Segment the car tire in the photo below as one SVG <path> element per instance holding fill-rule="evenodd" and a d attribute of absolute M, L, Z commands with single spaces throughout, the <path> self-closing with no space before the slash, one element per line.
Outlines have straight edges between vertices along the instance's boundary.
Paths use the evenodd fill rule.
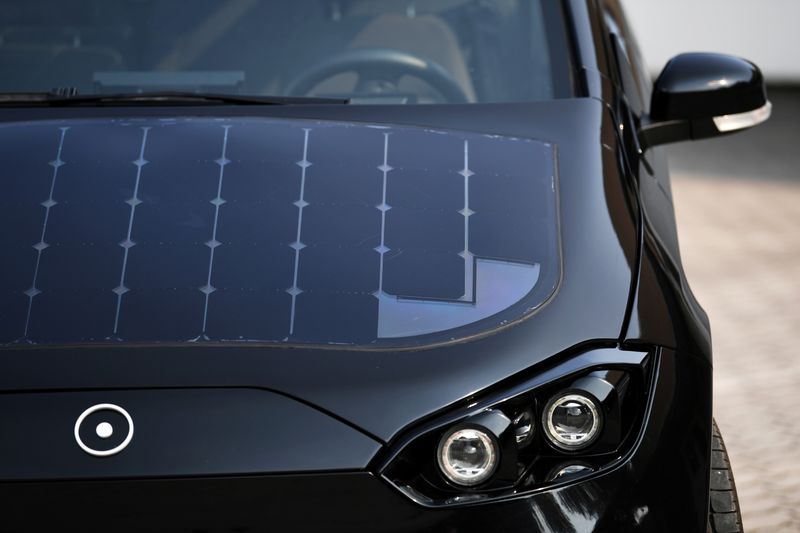
<path fill-rule="evenodd" d="M 710 490 L 710 503 L 708 520 L 707 533 L 743 533 L 743 528 L 739 503 L 732 470 L 727 452 L 720 432 L 715 421 L 712 421 L 711 471 Z"/>

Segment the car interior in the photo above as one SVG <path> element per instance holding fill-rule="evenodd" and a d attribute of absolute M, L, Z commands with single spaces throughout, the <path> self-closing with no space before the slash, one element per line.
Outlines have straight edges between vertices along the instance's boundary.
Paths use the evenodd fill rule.
<path fill-rule="evenodd" d="M 345 97 L 356 103 L 406 103 L 491 102 L 553 99 L 556 95 L 543 3 L 520 0 L 352 0 L 195 0 L 190 4 L 176 0 L 10 0 L 3 3 L 4 13 L 0 31 L 0 92 L 47 91 L 58 88 L 74 88 L 81 94 L 178 90 L 266 95 Z"/>

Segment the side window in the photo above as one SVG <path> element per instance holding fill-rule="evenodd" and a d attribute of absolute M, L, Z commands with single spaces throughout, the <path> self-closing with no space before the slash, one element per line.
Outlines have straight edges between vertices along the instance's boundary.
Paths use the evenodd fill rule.
<path fill-rule="evenodd" d="M 617 62 L 619 69 L 620 82 L 634 113 L 639 116 L 646 110 L 649 105 L 652 89 L 652 85 L 646 70 L 644 70 L 638 47 L 635 42 L 628 34 L 624 25 L 624 20 L 620 21 L 607 9 L 604 13 L 605 24 L 609 32 L 609 37 Z"/>
<path fill-rule="evenodd" d="M 623 15 L 622 23 L 626 42 L 626 47 L 629 60 L 632 66 L 632 74 L 639 87 L 640 93 L 646 107 L 649 108 L 649 103 L 651 99 L 653 85 L 651 77 L 638 44 L 629 29 L 629 27 Z"/>
<path fill-rule="evenodd" d="M 629 52 L 624 35 L 612 14 L 606 9 L 604 16 L 608 37 L 609 48 L 616 67 L 616 77 L 615 81 L 625 95 L 624 102 L 617 110 L 617 118 L 620 122 L 621 137 L 626 148 L 628 160 L 632 167 L 636 168 L 635 162 L 641 154 L 640 144 L 635 132 L 646 109 L 639 85 L 634 77 L 633 68 L 629 59 Z"/>

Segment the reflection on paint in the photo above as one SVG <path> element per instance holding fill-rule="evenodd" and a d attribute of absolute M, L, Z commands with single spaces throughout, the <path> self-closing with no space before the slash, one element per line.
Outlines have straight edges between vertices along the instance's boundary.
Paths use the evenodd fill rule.
<path fill-rule="evenodd" d="M 540 264 L 532 265 L 484 259 L 477 259 L 475 263 L 476 277 L 475 297 L 474 302 L 456 301 L 440 301 L 402 298 L 383 293 L 379 294 L 378 338 L 394 338 L 418 335 L 446 330 L 470 324 L 492 316 L 518 302 L 533 289 L 539 279 Z"/>

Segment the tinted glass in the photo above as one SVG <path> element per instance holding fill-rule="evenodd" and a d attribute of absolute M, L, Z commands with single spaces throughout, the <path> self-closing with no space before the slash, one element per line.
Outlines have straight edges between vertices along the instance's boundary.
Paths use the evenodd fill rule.
<path fill-rule="evenodd" d="M 568 57 L 559 1 L 549 0 L 191 0 L 0 0 L 0 91 L 45 91 L 73 86 L 82 94 L 175 90 L 262 95 L 314 95 L 352 98 L 355 103 L 426 103 L 528 101 L 570 96 Z"/>

